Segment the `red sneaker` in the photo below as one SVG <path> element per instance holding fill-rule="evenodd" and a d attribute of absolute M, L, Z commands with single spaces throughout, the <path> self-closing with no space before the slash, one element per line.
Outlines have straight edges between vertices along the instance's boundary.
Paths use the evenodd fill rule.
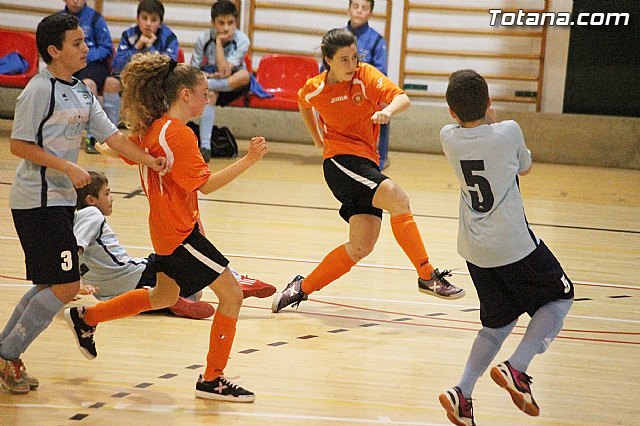
<path fill-rule="evenodd" d="M 243 274 L 238 280 L 242 290 L 244 299 L 249 297 L 266 298 L 271 296 L 277 291 L 276 287 L 257 279 L 251 278 Z"/>
<path fill-rule="evenodd" d="M 209 303 L 201 301 L 194 302 L 179 296 L 177 303 L 168 308 L 173 314 L 177 316 L 195 319 L 202 319 L 210 317 L 214 315 L 215 311 L 214 307 Z"/>

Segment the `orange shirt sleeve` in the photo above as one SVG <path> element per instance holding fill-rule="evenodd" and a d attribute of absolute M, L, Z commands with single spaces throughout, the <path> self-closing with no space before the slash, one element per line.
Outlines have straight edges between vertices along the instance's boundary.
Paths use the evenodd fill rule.
<path fill-rule="evenodd" d="M 363 74 L 361 79 L 365 82 L 366 92 L 374 94 L 373 99 L 374 103 L 384 106 L 388 104 L 397 96 L 405 92 L 386 76 L 374 67 L 368 64 L 361 64 Z"/>
<path fill-rule="evenodd" d="M 298 102 L 306 108 L 310 108 L 314 107 L 306 100 L 306 95 L 313 92 L 318 88 L 321 83 L 323 73 L 315 77 L 308 79 L 304 86 L 298 91 Z"/>
<path fill-rule="evenodd" d="M 173 180 L 178 185 L 187 192 L 192 192 L 199 189 L 208 179 L 211 174 L 209 167 L 204 161 L 199 151 L 196 137 L 191 129 L 183 125 L 171 125 L 167 128 L 166 135 L 167 142 L 173 151 L 174 160 L 172 168 L 170 172 Z"/>

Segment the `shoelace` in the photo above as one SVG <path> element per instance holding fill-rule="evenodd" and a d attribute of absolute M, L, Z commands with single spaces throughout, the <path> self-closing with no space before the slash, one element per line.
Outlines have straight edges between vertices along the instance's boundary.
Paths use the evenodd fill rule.
<path fill-rule="evenodd" d="M 220 381 L 224 383 L 227 386 L 236 390 L 241 389 L 242 389 L 240 386 L 231 381 L 225 376 L 221 376 L 220 379 Z"/>
<path fill-rule="evenodd" d="M 526 385 L 526 389 L 529 393 L 530 391 L 530 386 L 533 380 L 532 377 L 523 372 L 519 372 L 519 375 L 518 380 Z"/>
<path fill-rule="evenodd" d="M 16 380 L 17 381 L 21 380 L 22 372 L 22 368 L 24 368 L 23 364 L 20 358 L 17 360 L 8 360 L 6 361 L 12 374 Z"/>
<path fill-rule="evenodd" d="M 453 285 L 444 277 L 451 277 L 452 275 L 451 270 L 446 270 L 439 271 L 439 273 L 433 278 L 437 281 L 442 285 L 445 286 L 450 287 Z"/>

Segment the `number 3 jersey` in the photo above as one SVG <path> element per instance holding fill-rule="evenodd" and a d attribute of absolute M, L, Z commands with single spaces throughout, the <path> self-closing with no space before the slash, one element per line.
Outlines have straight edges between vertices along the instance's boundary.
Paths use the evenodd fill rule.
<path fill-rule="evenodd" d="M 521 129 L 515 121 L 510 120 L 489 125 L 487 124 L 467 129 L 457 125 L 447 125 L 442 128 L 440 135 L 444 152 L 452 166 L 461 187 L 459 208 L 458 253 L 469 262 L 477 266 L 486 268 L 506 265 L 523 259 L 537 247 L 539 240 L 530 228 L 526 219 L 518 182 L 518 173 L 528 170 L 531 165 L 531 153 L 526 147 Z"/>

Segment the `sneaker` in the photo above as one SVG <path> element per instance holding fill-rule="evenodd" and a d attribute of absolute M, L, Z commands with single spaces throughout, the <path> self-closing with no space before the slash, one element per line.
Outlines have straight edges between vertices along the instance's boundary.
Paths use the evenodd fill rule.
<path fill-rule="evenodd" d="M 95 147 L 96 143 L 96 139 L 92 136 L 91 135 L 87 135 L 85 139 L 85 152 L 89 153 L 90 154 L 98 154 L 99 152 Z"/>
<path fill-rule="evenodd" d="M 448 419 L 454 424 L 458 426 L 475 426 L 473 414 L 473 407 L 471 399 L 465 398 L 460 389 L 456 386 L 447 390 L 439 396 L 439 401 L 442 406 L 447 412 Z"/>
<path fill-rule="evenodd" d="M 172 306 L 168 308 L 173 314 L 177 316 L 195 319 L 202 319 L 210 317 L 214 315 L 215 311 L 214 307 L 209 303 L 201 301 L 193 301 L 180 297 L 179 297 L 177 302 Z"/>
<path fill-rule="evenodd" d="M 65 309 L 64 314 L 65 320 L 72 331 L 77 344 L 80 351 L 87 359 L 92 360 L 98 356 L 93 337 L 97 327 L 88 325 L 83 319 L 86 308 L 84 307 L 74 307 L 72 308 Z"/>
<path fill-rule="evenodd" d="M 22 372 L 22 362 L 20 359 L 16 360 L 6 360 L 0 356 L 0 385 L 5 389 L 13 393 L 20 394 L 25 394 L 29 392 L 30 388 L 29 384 L 26 382 Z"/>
<path fill-rule="evenodd" d="M 304 277 L 299 275 L 297 275 L 285 288 L 281 293 L 277 293 L 272 303 L 272 312 L 277 313 L 286 307 L 290 305 L 293 307 L 297 307 L 303 301 L 308 300 L 308 295 L 301 290 L 301 284 Z"/>
<path fill-rule="evenodd" d="M 39 386 L 39 380 L 35 377 L 32 376 L 27 373 L 26 368 L 23 363 L 22 360 L 18 359 L 18 361 L 20 364 L 20 368 L 22 377 L 29 385 L 30 390 L 36 390 Z"/>
<path fill-rule="evenodd" d="M 418 279 L 418 288 L 420 292 L 444 299 L 458 299 L 463 297 L 466 293 L 464 289 L 457 287 L 449 282 L 445 277 L 451 276 L 451 270 L 444 270 L 441 272 L 436 268 L 431 275 L 431 279 L 428 280 Z"/>
<path fill-rule="evenodd" d="M 238 281 L 241 287 L 244 299 L 249 298 L 247 297 L 265 298 L 272 296 L 277 290 L 274 286 L 266 283 L 260 280 L 252 278 L 246 275 L 243 275 L 238 278 Z"/>
<path fill-rule="evenodd" d="M 211 158 L 211 150 L 206 148 L 201 147 L 200 150 L 201 156 L 202 154 L 203 160 L 208 164 Z"/>
<path fill-rule="evenodd" d="M 539 416 L 540 410 L 532 394 L 530 386 L 532 382 L 532 378 L 526 374 L 513 368 L 507 360 L 492 368 L 490 374 L 491 377 L 496 384 L 508 391 L 511 396 L 513 403 L 522 411 L 531 416 Z"/>
<path fill-rule="evenodd" d="M 205 381 L 202 375 L 199 375 L 198 382 L 197 380 L 195 395 L 200 398 L 218 400 L 237 402 L 253 402 L 255 399 L 255 394 L 235 384 L 222 375 L 211 381 Z"/>

